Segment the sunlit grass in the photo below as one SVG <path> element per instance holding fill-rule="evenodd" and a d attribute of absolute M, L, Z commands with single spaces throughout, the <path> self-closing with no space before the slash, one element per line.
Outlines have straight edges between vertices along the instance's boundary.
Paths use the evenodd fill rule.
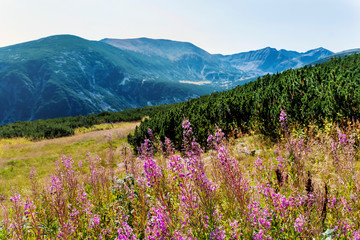
<path fill-rule="evenodd" d="M 86 133 L 95 131 L 108 130 L 116 128 L 123 127 L 124 123 L 120 122 L 121 123 L 108 123 L 100 124 L 89 127 L 84 127 L 76 128 L 75 131 L 75 135 L 83 134 Z"/>
<path fill-rule="evenodd" d="M 84 129 L 83 132 L 78 131 L 75 136 L 33 142 L 24 138 L 10 139 L 0 139 L 0 193 L 8 193 L 11 188 L 16 188 L 25 193 L 28 191 L 28 187 L 30 183 L 29 178 L 29 174 L 32 169 L 36 169 L 39 179 L 43 179 L 47 176 L 54 172 L 56 160 L 60 158 L 62 154 L 73 158 L 75 162 L 86 158 L 87 153 L 100 156 L 102 158 L 106 158 L 109 151 L 108 137 L 111 135 L 111 142 L 117 152 L 117 148 L 121 149 L 126 142 L 126 137 L 135 127 L 139 123 L 133 122 L 130 123 L 102 124 L 90 129 Z"/>

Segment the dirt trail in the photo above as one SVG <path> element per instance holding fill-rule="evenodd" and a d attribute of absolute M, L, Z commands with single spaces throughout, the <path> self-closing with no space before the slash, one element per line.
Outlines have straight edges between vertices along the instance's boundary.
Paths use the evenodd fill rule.
<path fill-rule="evenodd" d="M 118 128 L 105 130 L 100 130 L 72 136 L 60 138 L 46 140 L 42 140 L 37 142 L 34 142 L 34 145 L 37 145 L 41 147 L 50 144 L 68 144 L 85 140 L 92 139 L 97 139 L 109 136 L 110 133 L 113 137 L 125 138 L 123 137 L 125 137 L 132 131 L 141 123 L 139 122 L 129 122 L 125 125 Z"/>
<path fill-rule="evenodd" d="M 47 139 L 38 141 L 22 143 L 14 143 L 0 146 L 0 164 L 6 162 L 10 160 L 24 160 L 38 156 L 53 153 L 59 152 L 60 154 L 63 152 L 63 148 L 74 146 L 78 143 L 80 144 L 87 141 L 102 142 L 111 134 L 113 139 L 118 138 L 124 138 L 138 126 L 141 122 L 127 122 L 117 128 L 105 130 L 100 130 L 76 135 L 72 136 L 52 139 Z"/>

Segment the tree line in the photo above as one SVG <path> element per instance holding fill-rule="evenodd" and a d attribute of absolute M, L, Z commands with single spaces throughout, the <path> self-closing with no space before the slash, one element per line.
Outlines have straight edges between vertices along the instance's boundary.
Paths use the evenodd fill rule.
<path fill-rule="evenodd" d="M 164 141 L 165 137 L 169 137 L 177 148 L 182 148 L 182 122 L 184 118 L 189 119 L 194 128 L 195 137 L 199 143 L 205 146 L 208 134 L 215 130 L 215 124 L 228 134 L 251 130 L 256 130 L 264 134 L 275 137 L 279 132 L 279 115 L 282 109 L 287 113 L 289 122 L 307 125 L 311 122 L 321 125 L 325 119 L 332 121 L 338 121 L 345 119 L 359 119 L 360 115 L 360 54 L 355 54 L 342 58 L 333 58 L 331 61 L 313 66 L 309 65 L 298 69 L 292 69 L 273 75 L 266 75 L 252 82 L 221 93 L 215 93 L 179 104 L 172 105 L 167 109 L 157 112 L 148 119 L 144 120 L 134 133 L 128 136 L 128 141 L 135 147 L 140 145 L 146 138 L 151 139 L 147 129 L 152 131 L 158 139 Z"/>
<path fill-rule="evenodd" d="M 47 139 L 68 136 L 70 136 L 74 134 L 76 128 L 83 127 L 91 127 L 96 124 L 121 122 L 126 121 L 138 121 L 147 116 L 151 116 L 158 111 L 163 110 L 169 107 L 168 105 L 161 105 L 157 106 L 153 106 L 126 110 L 119 112 L 110 112 L 106 111 L 98 114 L 91 114 L 87 116 L 82 116 L 70 117 L 51 119 L 21 122 L 19 121 L 9 124 L 0 126 L 0 138 L 5 138 L 24 137 L 35 140 L 42 139 Z"/>

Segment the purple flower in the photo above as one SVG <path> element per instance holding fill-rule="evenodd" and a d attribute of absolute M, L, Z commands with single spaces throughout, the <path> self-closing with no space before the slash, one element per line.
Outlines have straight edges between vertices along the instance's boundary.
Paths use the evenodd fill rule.
<path fill-rule="evenodd" d="M 259 170 L 264 168 L 263 165 L 263 161 L 260 157 L 256 157 L 258 158 L 256 159 L 254 164 L 257 169 L 259 169 Z"/>
<path fill-rule="evenodd" d="M 192 128 L 190 126 L 190 121 L 186 119 L 184 119 L 182 125 L 182 126 L 185 130 L 189 130 L 192 131 Z"/>
<path fill-rule="evenodd" d="M 152 145 L 150 140 L 146 138 L 144 141 L 144 143 L 142 143 L 139 150 L 140 154 L 140 158 L 142 159 L 147 158 L 154 156 L 154 149 L 153 145 Z"/>
<path fill-rule="evenodd" d="M 287 125 L 287 116 L 286 112 L 282 109 L 281 108 L 280 116 L 279 121 L 280 119 L 280 123 L 282 127 L 286 127 Z"/>
<path fill-rule="evenodd" d="M 58 177 L 54 175 L 52 178 L 51 183 L 52 184 L 50 188 L 51 193 L 52 192 L 56 192 L 57 190 L 61 191 L 63 190 L 63 186 L 62 183 Z"/>
<path fill-rule="evenodd" d="M 338 137 L 340 144 L 346 144 L 347 142 L 347 138 L 346 134 L 339 132 L 338 133 Z"/>
<path fill-rule="evenodd" d="M 33 207 L 35 210 L 35 207 L 33 204 L 33 201 L 26 201 L 24 208 L 24 215 L 28 215 L 32 212 L 30 212 Z"/>
<path fill-rule="evenodd" d="M 15 194 L 15 196 L 11 198 L 10 197 L 10 201 L 15 203 L 15 204 L 19 202 L 20 200 L 20 194 Z"/>
<path fill-rule="evenodd" d="M 118 240 L 134 240 L 138 238 L 135 236 L 137 235 L 133 234 L 133 229 L 125 222 L 123 222 L 122 225 L 122 227 L 118 229 Z"/>
<path fill-rule="evenodd" d="M 79 160 L 78 164 L 80 169 L 81 167 L 82 169 L 82 164 L 83 164 L 81 160 Z"/>
<path fill-rule="evenodd" d="M 170 139 L 166 137 L 165 138 L 165 143 L 166 153 L 170 155 L 172 155 L 175 151 L 173 147 L 173 144 L 172 144 Z"/>
<path fill-rule="evenodd" d="M 254 237 L 254 240 L 262 240 L 266 239 L 264 231 L 261 229 L 257 232 L 255 232 L 253 233 Z"/>
<path fill-rule="evenodd" d="M 152 136 L 153 134 L 151 129 L 149 127 L 147 130 L 149 135 Z"/>
<path fill-rule="evenodd" d="M 75 208 L 71 214 L 70 212 L 70 218 L 73 219 L 78 215 L 79 215 L 79 211 Z"/>
<path fill-rule="evenodd" d="M 354 231 L 353 234 L 353 240 L 360 240 L 360 230 L 356 231 Z"/>
<path fill-rule="evenodd" d="M 98 227 L 100 223 L 100 218 L 96 216 L 97 217 L 90 218 L 90 228 Z"/>
<path fill-rule="evenodd" d="M 214 136 L 210 134 L 207 139 L 207 142 L 209 146 L 213 146 L 215 139 L 215 137 Z"/>
<path fill-rule="evenodd" d="M 304 229 L 303 229 L 305 222 L 304 216 L 302 215 L 300 215 L 297 219 L 296 217 L 294 228 L 296 229 L 294 230 L 301 233 Z"/>
<path fill-rule="evenodd" d="M 73 166 L 73 161 L 71 157 L 68 158 L 64 155 L 63 154 L 61 160 L 62 164 L 67 168 L 65 169 L 71 170 L 73 169 L 72 164 Z"/>
<path fill-rule="evenodd" d="M 180 156 L 175 155 L 175 156 L 170 157 L 169 162 L 169 166 L 170 170 L 174 173 L 175 176 L 173 178 L 174 180 L 178 178 L 182 178 L 185 177 L 185 171 L 184 167 L 183 160 Z"/>
<path fill-rule="evenodd" d="M 32 179 L 36 177 L 37 175 L 36 171 L 34 168 L 31 172 L 30 170 L 30 179 Z"/>
<path fill-rule="evenodd" d="M 150 212 L 149 212 L 147 225 L 146 230 L 146 239 L 169 239 L 170 237 L 169 225 L 171 220 L 170 219 L 167 212 L 165 211 L 164 207 L 161 206 L 157 208 L 152 208 L 152 216 Z"/>
<path fill-rule="evenodd" d="M 219 240 L 221 240 L 225 239 L 225 231 L 223 230 L 219 230 L 217 227 L 215 230 L 210 233 L 210 239 Z"/>
<path fill-rule="evenodd" d="M 159 182 L 161 177 L 162 177 L 162 171 L 160 166 L 156 164 L 155 160 L 151 158 L 146 158 L 144 162 L 144 166 L 145 176 L 147 180 L 149 188 L 150 187 L 152 187 L 155 183 Z"/>

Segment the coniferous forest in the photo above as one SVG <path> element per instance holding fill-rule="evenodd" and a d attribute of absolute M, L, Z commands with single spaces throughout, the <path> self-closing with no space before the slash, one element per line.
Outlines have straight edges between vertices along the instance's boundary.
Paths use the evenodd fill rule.
<path fill-rule="evenodd" d="M 360 115 L 360 55 L 356 54 L 343 58 L 335 58 L 328 62 L 314 66 L 306 66 L 296 70 L 291 69 L 274 75 L 267 75 L 247 84 L 225 92 L 215 93 L 175 105 L 163 112 L 159 112 L 141 123 L 140 127 L 136 129 L 134 135 L 129 136 L 129 142 L 134 146 L 139 146 L 146 138 L 150 138 L 148 129 L 152 130 L 159 139 L 164 140 L 165 136 L 171 139 L 177 148 L 182 146 L 182 129 L 181 124 L 184 118 L 189 119 L 196 128 L 194 134 L 200 145 L 205 146 L 208 133 L 214 131 L 215 124 L 227 134 L 235 134 L 246 131 L 253 130 L 276 138 L 278 134 L 279 120 L 279 115 L 282 109 L 287 112 L 289 122 L 302 126 L 306 126 L 310 123 L 321 125 L 326 120 L 340 123 L 347 119 L 359 119 Z"/>

